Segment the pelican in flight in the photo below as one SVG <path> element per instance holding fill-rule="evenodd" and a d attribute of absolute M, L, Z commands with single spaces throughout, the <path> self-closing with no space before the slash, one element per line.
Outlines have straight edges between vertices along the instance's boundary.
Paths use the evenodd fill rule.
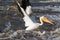
<path fill-rule="evenodd" d="M 20 10 L 23 14 L 24 15 L 23 19 L 25 22 L 25 26 L 26 26 L 28 27 L 24 30 L 34 30 L 42 26 L 43 24 L 43 22 L 50 23 L 48 24 L 53 24 L 51 20 L 50 20 L 44 16 L 41 16 L 40 18 L 40 22 L 42 23 L 37 23 L 34 18 L 32 18 L 29 16 L 30 12 L 31 11 L 26 12 L 28 10 L 24 11 L 26 10 L 22 7 L 21 6 L 18 1 L 16 2 Z M 29 14 L 27 13 L 29 12 Z"/>

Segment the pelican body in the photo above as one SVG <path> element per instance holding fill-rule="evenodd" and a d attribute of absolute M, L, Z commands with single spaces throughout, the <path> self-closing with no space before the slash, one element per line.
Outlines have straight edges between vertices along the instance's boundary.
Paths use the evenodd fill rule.
<path fill-rule="evenodd" d="M 35 19 L 33 18 L 31 19 L 31 17 L 29 16 L 28 12 L 30 13 L 30 11 L 27 10 L 25 11 L 25 9 L 20 6 L 20 4 L 18 2 L 17 3 L 23 14 L 24 14 L 23 20 L 25 21 L 25 26 L 27 26 L 27 28 L 25 30 L 33 30 L 36 29 L 43 25 L 43 22 L 47 22 L 47 23 L 53 24 L 49 19 L 43 16 L 42 17 L 40 17 L 40 21 L 41 23 L 34 22 Z M 26 11 L 28 11 L 27 13 Z M 33 20 L 32 20 L 33 19 Z"/>

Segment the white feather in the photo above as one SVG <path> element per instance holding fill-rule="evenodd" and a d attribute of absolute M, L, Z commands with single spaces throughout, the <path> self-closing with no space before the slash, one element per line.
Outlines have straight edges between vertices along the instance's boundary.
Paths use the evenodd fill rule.
<path fill-rule="evenodd" d="M 31 6 L 27 6 L 26 8 L 26 12 L 28 15 L 32 13 L 32 9 Z"/>

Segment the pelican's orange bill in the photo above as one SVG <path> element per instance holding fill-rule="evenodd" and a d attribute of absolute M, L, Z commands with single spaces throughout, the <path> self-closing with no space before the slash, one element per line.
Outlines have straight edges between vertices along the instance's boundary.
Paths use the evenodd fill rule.
<path fill-rule="evenodd" d="M 52 24 L 53 24 L 53 22 L 47 18 L 43 16 L 42 17 L 42 21 Z"/>

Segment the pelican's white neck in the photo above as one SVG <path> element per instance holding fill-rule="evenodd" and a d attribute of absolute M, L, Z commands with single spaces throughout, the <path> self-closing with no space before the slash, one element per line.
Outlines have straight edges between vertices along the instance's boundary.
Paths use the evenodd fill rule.
<path fill-rule="evenodd" d="M 40 22 L 42 22 L 38 25 L 43 25 L 42 17 L 41 19 L 40 17 Z"/>

